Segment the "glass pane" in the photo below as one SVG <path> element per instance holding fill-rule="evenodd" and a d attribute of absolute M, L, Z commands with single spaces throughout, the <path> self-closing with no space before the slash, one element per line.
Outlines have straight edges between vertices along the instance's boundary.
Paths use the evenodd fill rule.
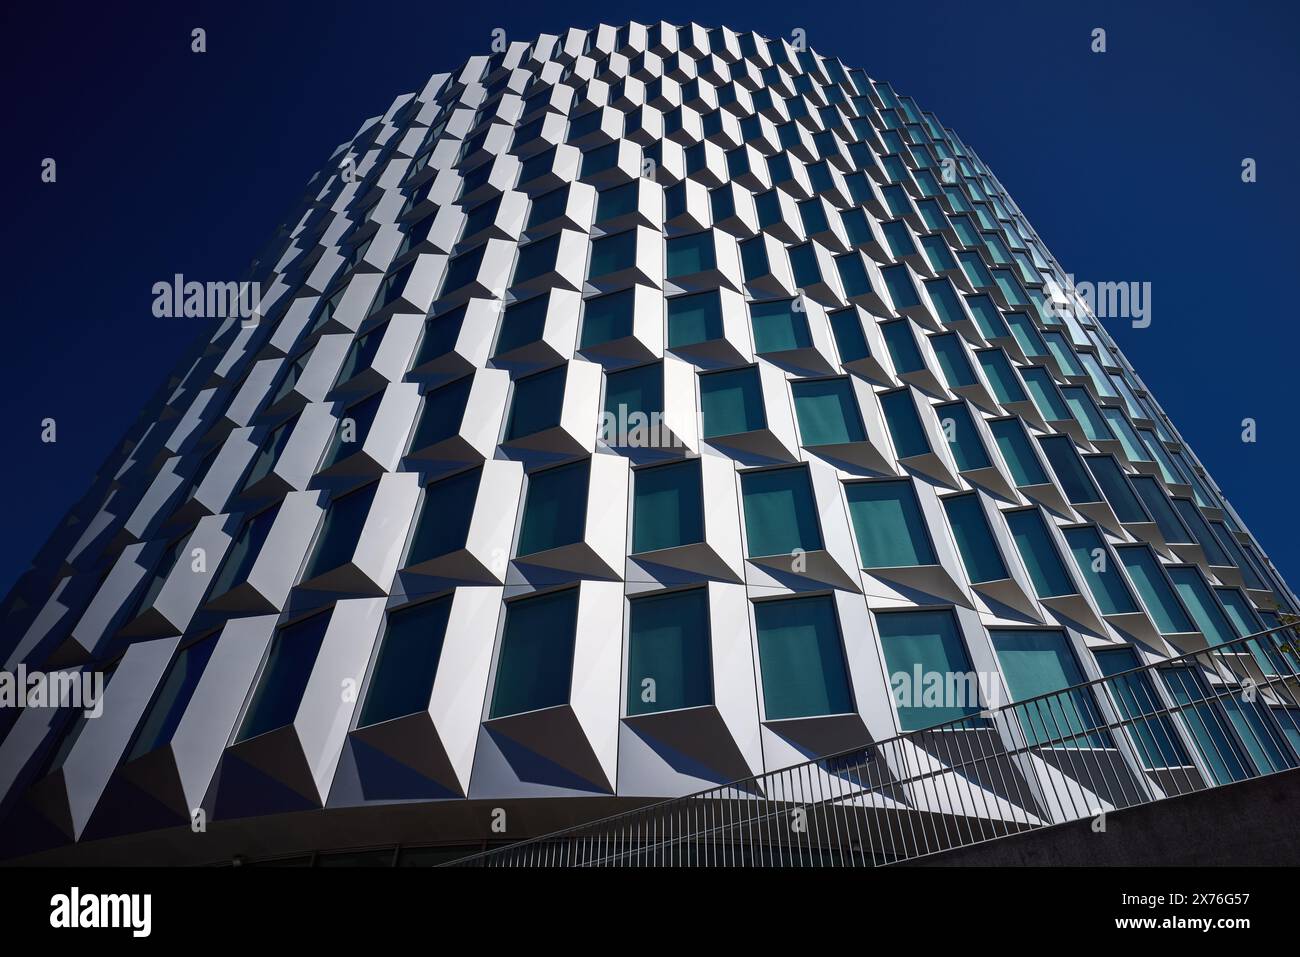
<path fill-rule="evenodd" d="M 812 347 L 812 343 L 805 314 L 794 309 L 795 300 L 778 300 L 749 304 L 756 351 L 760 353 L 771 353 Z"/>
<path fill-rule="evenodd" d="M 172 663 L 148 712 L 137 733 L 135 741 L 128 754 L 127 760 L 131 761 L 169 742 L 180 722 L 216 646 L 216 637 L 212 636 L 182 649 Z"/>
<path fill-rule="evenodd" d="M 766 421 L 758 370 L 754 367 L 700 375 L 701 406 L 704 438 L 737 434 L 765 428 Z"/>
<path fill-rule="evenodd" d="M 964 565 L 971 582 L 978 583 L 1006 579 L 1009 575 L 983 510 L 975 493 L 947 498 L 943 502 Z"/>
<path fill-rule="evenodd" d="M 465 546 L 481 477 L 481 469 L 474 469 L 446 479 L 432 483 L 426 489 L 406 565 L 413 565 L 460 549 Z"/>
<path fill-rule="evenodd" d="M 881 612 L 876 617 L 888 673 L 888 679 L 897 709 L 901 730 L 906 731 L 929 727 L 977 714 L 982 710 L 977 675 L 972 668 L 953 615 L 949 611 Z"/>
<path fill-rule="evenodd" d="M 794 381 L 791 385 L 802 443 L 809 447 L 863 441 L 865 437 L 850 380 L 841 378 L 807 381 Z"/>
<path fill-rule="evenodd" d="M 559 425 L 562 411 L 567 367 L 562 365 L 554 369 L 519 379 L 515 384 L 510 416 L 506 431 L 506 441 L 527 436 Z"/>
<path fill-rule="evenodd" d="M 1193 632 L 1197 630 L 1179 603 L 1159 567 L 1158 561 L 1146 547 L 1136 546 L 1118 548 L 1119 556 L 1161 634 Z"/>
<path fill-rule="evenodd" d="M 888 481 L 884 482 L 852 482 L 845 485 L 848 506 L 858 543 L 863 568 L 890 568 L 937 564 L 923 517 L 910 481 Z"/>
<path fill-rule="evenodd" d="M 1102 724 L 1089 689 L 1072 687 L 1084 683 L 1084 678 L 1063 633 L 1054 630 L 1032 629 L 1019 630 L 991 629 L 989 634 L 1013 700 L 1026 703 L 1013 707 L 1029 745 L 1050 743 L 1052 747 L 1077 748 L 1104 748 L 1112 745 L 1105 731 L 1092 731 Z"/>
<path fill-rule="evenodd" d="M 1137 656 L 1130 647 L 1093 651 L 1102 675 L 1117 676 L 1104 683 L 1122 719 L 1128 723 L 1127 731 L 1143 767 L 1149 770 L 1189 766 L 1191 762 L 1187 756 L 1168 717 L 1161 713 L 1164 707 L 1146 672 L 1123 674 L 1139 667 Z"/>
<path fill-rule="evenodd" d="M 1064 535 L 1079 570 L 1089 587 L 1103 614 L 1110 615 L 1133 613 L 1140 610 L 1123 579 L 1122 574 L 1106 549 L 1099 533 L 1091 526 L 1064 529 Z"/>
<path fill-rule="evenodd" d="M 358 725 L 365 726 L 424 711 L 428 708 L 452 603 L 451 595 L 442 598 L 390 613 Z"/>
<path fill-rule="evenodd" d="M 822 549 L 822 542 L 808 474 L 804 467 L 795 467 L 743 473 L 741 479 L 749 557 L 792 555 L 795 549 L 810 551 Z"/>
<path fill-rule="evenodd" d="M 690 460 L 677 463 L 636 470 L 634 474 L 635 487 L 633 513 L 633 552 L 640 553 L 704 541 L 701 473 L 699 460 Z"/>
<path fill-rule="evenodd" d="M 884 393 L 879 396 L 882 408 L 897 454 L 901 458 L 924 454 L 931 451 L 929 441 L 923 429 L 910 393 L 904 389 L 894 392 Z"/>
<path fill-rule="evenodd" d="M 493 718 L 543 709 L 564 704 L 569 700 L 578 612 L 578 589 L 567 590 L 508 603 L 490 713 Z"/>
<path fill-rule="evenodd" d="M 308 580 L 351 561 L 353 555 L 377 488 L 377 483 L 335 500 L 328 508 L 317 542 L 313 558 L 303 579 Z"/>
<path fill-rule="evenodd" d="M 757 603 L 754 608 L 757 629 L 765 711 L 768 720 L 851 713 L 853 706 L 833 599 L 822 596 Z"/>
<path fill-rule="evenodd" d="M 667 302 L 668 348 L 676 348 L 722 338 L 722 326 L 721 302 L 717 292 L 707 292 L 698 294 L 671 298 Z"/>
<path fill-rule="evenodd" d="M 652 713 L 712 704 L 711 670 L 707 589 L 701 588 L 679 593 L 634 599 L 630 602 L 627 711 L 629 715 Z"/>
<path fill-rule="evenodd" d="M 523 556 L 581 541 L 584 533 L 589 479 L 589 461 L 583 461 L 535 473 L 529 476 L 524 515 L 519 540 L 518 555 Z"/>
<path fill-rule="evenodd" d="M 330 617 L 330 613 L 322 613 L 294 624 L 283 627 L 276 633 L 260 679 L 237 739 L 242 741 L 290 724 L 295 718 L 326 632 Z"/>
<path fill-rule="evenodd" d="M 1004 513 L 1014 541 L 1026 566 L 1038 597 L 1043 598 L 1074 594 L 1076 590 L 1062 562 L 1040 513 L 1036 508 Z"/>
<path fill-rule="evenodd" d="M 580 348 L 586 348 L 626 337 L 632 335 L 635 298 L 634 291 L 630 289 L 616 293 L 587 300 L 584 305 L 582 333 Z"/>

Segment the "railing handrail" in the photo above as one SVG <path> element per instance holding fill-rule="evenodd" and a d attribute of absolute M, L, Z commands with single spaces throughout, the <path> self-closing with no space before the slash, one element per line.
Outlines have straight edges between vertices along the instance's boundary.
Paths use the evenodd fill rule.
<path fill-rule="evenodd" d="M 1054 699 L 1140 674 L 1146 675 L 1159 670 L 1191 664 L 1206 668 L 1198 659 L 1208 655 L 1220 655 L 1238 645 L 1244 646 L 1250 655 L 1249 643 L 1297 626 L 1292 621 L 1197 650 L 1086 681 L 1050 692 L 984 709 L 966 716 L 903 732 L 890 737 L 814 758 L 795 764 L 750 775 L 683 795 L 654 801 L 554 831 L 469 855 L 441 866 L 463 865 L 533 845 L 562 841 L 569 836 L 598 830 L 604 824 L 621 820 L 633 814 L 653 815 L 659 810 L 730 791 L 747 791 L 746 785 L 855 755 L 866 755 L 921 736 L 952 730 L 995 730 L 993 719 L 1007 711 L 1023 710 L 1049 699 Z M 1079 730 L 1042 741 L 1035 741 L 1005 753 L 1017 754 L 1023 751 L 1050 747 L 1064 741 L 1074 740 L 1099 731 L 1108 731 L 1160 717 L 1173 712 L 1166 708 Z M 1300 675 L 1293 672 L 1265 678 L 1298 679 Z M 988 728 L 972 727 L 974 720 L 988 720 Z M 953 771 L 954 766 L 928 772 L 938 774 Z M 1269 652 L 1284 654 L 1282 650 L 1270 644 Z M 912 783 L 910 778 L 898 784 Z"/>

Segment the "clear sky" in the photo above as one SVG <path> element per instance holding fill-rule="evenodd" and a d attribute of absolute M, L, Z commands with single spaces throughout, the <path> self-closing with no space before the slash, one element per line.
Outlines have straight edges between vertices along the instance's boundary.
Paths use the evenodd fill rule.
<path fill-rule="evenodd" d="M 172 276 L 223 281 L 239 278 L 335 146 L 402 94 L 488 48 L 495 27 L 517 40 L 573 26 L 665 19 L 787 35 L 801 27 L 813 48 L 889 81 L 958 132 L 989 164 L 1066 269 L 1082 280 L 1152 282 L 1151 326 L 1111 323 L 1112 334 L 1293 586 L 1300 586 L 1300 517 L 1290 503 L 1297 463 L 1295 318 L 1287 295 L 1300 251 L 1297 123 L 1300 5 L 1280 2 L 900 2 L 885 3 L 693 2 L 622 3 L 234 2 L 100 4 L 47 0 L 7 6 L 0 14 L 0 70 L 5 70 L 4 237 L 4 348 L 0 350 L 0 419 L 9 433 L 0 499 L 0 591 L 7 591 L 191 341 L 210 332 L 197 320 L 154 318 L 151 286 Z M 207 53 L 190 52 L 190 30 L 207 30 Z M 1091 30 L 1107 30 L 1107 53 L 1090 52 Z M 56 419 L 58 442 L 40 442 L 41 420 Z M 1244 157 L 1257 160 L 1258 183 L 1241 183 Z M 57 160 L 57 183 L 41 183 L 41 161 Z M 1246 417 L 1257 420 L 1257 442 L 1240 440 Z"/>

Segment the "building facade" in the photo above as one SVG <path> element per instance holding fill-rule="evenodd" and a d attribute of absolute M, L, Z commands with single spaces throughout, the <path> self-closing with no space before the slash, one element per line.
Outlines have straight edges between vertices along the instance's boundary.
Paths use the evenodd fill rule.
<path fill-rule="evenodd" d="M 1297 607 L 1292 592 L 1016 205 L 972 150 L 911 99 L 835 59 L 751 32 L 632 23 L 505 43 L 395 102 L 334 152 L 288 223 L 253 267 L 258 313 L 219 321 L 155 398 L 5 602 L 0 654 L 7 672 L 102 674 L 102 714 L 67 708 L 0 709 L 0 855 L 9 859 L 202 863 L 382 847 L 467 846 L 511 840 L 828 755 L 1255 633 Z M 1277 723 L 1288 762 L 1298 737 Z"/>

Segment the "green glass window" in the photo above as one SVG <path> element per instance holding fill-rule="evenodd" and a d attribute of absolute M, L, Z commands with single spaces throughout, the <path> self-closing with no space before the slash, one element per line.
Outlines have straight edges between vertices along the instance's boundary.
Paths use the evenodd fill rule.
<path fill-rule="evenodd" d="M 929 440 L 924 431 L 911 396 L 907 388 L 892 392 L 882 393 L 879 397 L 886 422 L 890 432 L 897 454 L 901 458 L 924 454 L 931 451 Z"/>
<path fill-rule="evenodd" d="M 555 267 L 559 249 L 559 233 L 555 235 L 519 247 L 514 276 L 513 284 L 518 284 L 538 277 Z"/>
<path fill-rule="evenodd" d="M 1134 613 L 1140 610 L 1123 579 L 1122 574 L 1106 549 L 1102 537 L 1093 526 L 1066 528 L 1063 533 L 1080 573 L 1087 583 L 1103 614 L 1110 615 Z"/>
<path fill-rule="evenodd" d="M 813 345 L 805 314 L 795 309 L 796 300 L 777 300 L 750 304 L 750 313 L 756 351 L 761 354 L 808 348 Z"/>
<path fill-rule="evenodd" d="M 852 386 L 848 378 L 833 378 L 820 380 L 792 381 L 791 387 L 803 445 L 811 447 L 863 441 L 865 436 Z"/>
<path fill-rule="evenodd" d="M 942 500 L 965 568 L 972 584 L 1007 579 L 1009 575 L 986 516 L 975 492 L 951 497 Z"/>
<path fill-rule="evenodd" d="M 847 363 L 870 357 L 870 352 L 860 320 L 855 309 L 850 308 L 829 313 L 829 318 L 839 354 L 842 362 Z"/>
<path fill-rule="evenodd" d="M 1020 312 L 1013 312 L 1006 315 L 1006 319 L 1015 339 L 1026 356 L 1043 356 L 1047 354 L 1047 349 L 1037 328 L 1033 321 L 1027 314 Z"/>
<path fill-rule="evenodd" d="M 1182 566 L 1166 569 L 1178 595 L 1189 612 L 1199 631 L 1203 634 L 1209 645 L 1217 645 L 1234 640 L 1238 636 L 1226 614 L 1220 606 L 1199 571 L 1195 567 Z"/>
<path fill-rule="evenodd" d="M 643 414 L 646 418 L 644 425 L 647 431 L 657 423 L 652 416 L 662 416 L 664 403 L 663 390 L 663 366 L 661 361 L 616 372 L 607 373 L 604 403 L 606 417 L 602 440 L 610 444 L 647 445 L 651 436 L 642 433 L 641 423 L 630 418 L 637 413 Z M 610 434 L 610 425 L 616 433 L 625 428 L 627 435 Z"/>
<path fill-rule="evenodd" d="M 806 552 L 822 549 L 822 541 L 808 473 L 805 467 L 792 467 L 742 473 L 741 479 L 742 496 L 749 557 L 792 555 L 797 548 Z"/>
<path fill-rule="evenodd" d="M 1114 437 L 1101 413 L 1085 388 L 1076 386 L 1063 388 L 1062 393 L 1074 418 L 1081 426 L 1086 437 L 1091 441 L 1113 441 Z"/>
<path fill-rule="evenodd" d="M 1024 402 L 1027 396 L 1002 349 L 991 349 L 976 352 L 977 358 L 984 373 L 998 402 L 1004 405 L 1014 402 Z"/>
<path fill-rule="evenodd" d="M 1072 416 L 1048 370 L 1038 366 L 1025 368 L 1022 373 L 1026 386 L 1032 395 L 1036 406 L 1045 419 L 1052 421 L 1068 421 Z"/>
<path fill-rule="evenodd" d="M 638 183 L 634 181 L 620 186 L 604 190 L 598 194 L 596 214 L 596 222 L 602 222 L 635 212 L 637 208 L 638 192 Z"/>
<path fill-rule="evenodd" d="M 273 639 L 270 651 L 236 740 L 243 741 L 290 724 L 296 716 L 322 644 L 331 615 L 326 612 L 280 628 Z"/>
<path fill-rule="evenodd" d="M 1091 476 L 1084 466 L 1076 450 L 1072 439 L 1067 436 L 1045 436 L 1039 440 L 1041 448 L 1052 467 L 1067 498 L 1072 504 L 1094 503 L 1102 501 L 1102 496 Z"/>
<path fill-rule="evenodd" d="M 925 365 L 915 340 L 908 320 L 904 319 L 882 324 L 880 328 L 883 335 L 895 369 L 900 374 L 925 370 Z"/>
<path fill-rule="evenodd" d="M 1094 650 L 1094 656 L 1103 675 L 1112 679 L 1104 683 L 1122 719 L 1128 723 L 1127 731 L 1143 767 L 1149 770 L 1190 766 L 1191 764 L 1168 717 L 1161 713 L 1165 709 L 1147 673 L 1132 671 L 1140 666 L 1137 656 L 1131 648 Z"/>
<path fill-rule="evenodd" d="M 1102 723 L 1089 689 L 1073 687 L 1083 683 L 1085 679 L 1063 632 L 1044 629 L 991 629 L 989 633 L 1010 692 L 1015 702 L 1014 711 L 1029 744 L 1065 748 L 1105 748 L 1111 745 L 1107 732 L 1097 730 Z"/>
<path fill-rule="evenodd" d="M 1004 513 L 1014 541 L 1028 571 L 1038 597 L 1043 598 L 1073 594 L 1077 592 L 1061 559 L 1039 510 L 1032 508 Z"/>
<path fill-rule="evenodd" d="M 1151 521 L 1114 457 L 1106 456 L 1087 456 L 1086 461 L 1103 494 L 1118 518 L 1123 523 L 1142 523 Z"/>
<path fill-rule="evenodd" d="M 925 282 L 927 291 L 942 321 L 946 324 L 951 324 L 964 320 L 966 316 L 959 299 L 949 280 L 945 278 L 938 278 Z"/>
<path fill-rule="evenodd" d="M 452 604 L 452 596 L 448 596 L 390 613 L 367 691 L 358 726 L 366 726 L 424 711 L 428 708 Z"/>
<path fill-rule="evenodd" d="M 920 305 L 920 300 L 906 266 L 899 265 L 883 268 L 881 272 L 894 307 L 895 311 Z"/>
<path fill-rule="evenodd" d="M 967 406 L 962 402 L 955 402 L 935 407 L 935 411 L 959 470 L 963 471 L 981 469 L 991 467 L 991 462 L 985 449 L 978 429 Z"/>
<path fill-rule="evenodd" d="M 1159 669 L 1172 698 L 1179 707 L 1178 714 L 1195 743 L 1197 751 L 1208 768 L 1215 784 L 1225 784 L 1249 777 L 1247 759 L 1235 737 L 1229 729 L 1229 723 L 1221 708 L 1213 701 L 1199 674 L 1190 665 Z"/>
<path fill-rule="evenodd" d="M 523 521 L 519 537 L 518 555 L 523 556 L 581 541 L 584 533 L 589 479 L 589 461 L 582 461 L 534 473 L 529 476 Z"/>
<path fill-rule="evenodd" d="M 858 543 L 863 568 L 890 568 L 937 564 L 925 521 L 910 480 L 845 483 L 845 489 L 850 515 Z"/>
<path fill-rule="evenodd" d="M 965 348 L 956 333 L 931 336 L 930 341 L 947 384 L 950 389 L 976 385 L 978 381 L 976 377 Z"/>
<path fill-rule="evenodd" d="M 215 634 L 181 649 L 173 660 L 128 752 L 127 761 L 131 761 L 169 742 L 178 727 L 217 643 Z"/>
<path fill-rule="evenodd" d="M 744 433 L 764 428 L 766 420 L 757 366 L 699 375 L 704 438 Z"/>
<path fill-rule="evenodd" d="M 630 603 L 628 648 L 627 713 L 631 715 L 653 713 L 708 705 L 713 702 L 707 589 L 701 588 L 687 591 L 632 599 Z"/>
<path fill-rule="evenodd" d="M 588 348 L 632 335 L 635 303 L 635 292 L 631 289 L 586 300 L 583 309 L 583 321 L 580 348 Z"/>
<path fill-rule="evenodd" d="M 567 367 L 562 365 L 553 369 L 531 375 L 517 380 L 514 385 L 514 393 L 505 438 L 509 442 L 559 425 L 562 412 Z"/>
<path fill-rule="evenodd" d="M 633 552 L 641 553 L 704 541 L 702 486 L 699 459 L 692 459 L 670 464 L 638 469 L 634 472 L 635 488 L 633 510 Z"/>
<path fill-rule="evenodd" d="M 754 610 L 757 630 L 765 712 L 768 720 L 851 713 L 854 709 L 833 598 L 823 596 L 755 603 Z"/>
<path fill-rule="evenodd" d="M 630 230 L 592 240 L 588 279 L 593 279 L 633 267 L 636 260 L 636 230 Z M 524 250 L 531 247 L 521 247 L 521 258 Z"/>
<path fill-rule="evenodd" d="M 670 298 L 667 303 L 668 348 L 677 348 L 721 338 L 723 334 L 721 303 L 718 292 L 711 291 L 697 294 Z"/>
<path fill-rule="evenodd" d="M 379 483 L 372 483 L 364 488 L 337 499 L 330 504 L 318 536 L 314 553 L 303 580 L 308 580 L 351 561 L 355 549 Z"/>
<path fill-rule="evenodd" d="M 481 469 L 473 469 L 429 484 L 426 488 L 406 564 L 413 565 L 453 552 L 465 546 L 481 477 Z"/>
<path fill-rule="evenodd" d="M 1047 332 L 1045 336 L 1049 348 L 1066 376 L 1079 377 L 1086 375 L 1084 368 L 1080 364 L 1076 355 L 1069 345 L 1064 335 L 1059 332 Z"/>
<path fill-rule="evenodd" d="M 1159 566 L 1159 562 L 1146 546 L 1121 546 L 1117 551 L 1134 585 L 1144 602 L 1160 633 L 1169 634 L 1191 632 L 1197 630 L 1179 602 Z"/>
<path fill-rule="evenodd" d="M 547 293 L 536 297 L 512 304 L 504 309 L 494 355 L 503 355 L 515 349 L 541 340 L 543 333 L 547 314 L 550 295 Z"/>
<path fill-rule="evenodd" d="M 565 704 L 569 701 L 578 615 L 578 588 L 508 602 L 490 712 L 492 718 L 534 711 Z"/>
<path fill-rule="evenodd" d="M 981 711 L 977 677 L 971 665 L 954 616 L 950 611 L 907 611 L 877 613 L 876 620 L 901 729 L 911 731 L 975 715 Z M 943 694 L 936 695 L 932 682 L 942 681 Z"/>
<path fill-rule="evenodd" d="M 473 376 L 466 376 L 451 383 L 430 391 L 425 396 L 411 444 L 411 451 L 415 452 L 435 444 L 457 434 L 463 419 L 473 380 Z"/>
<path fill-rule="evenodd" d="M 716 261 L 712 231 L 707 231 L 674 238 L 667 241 L 667 265 L 666 278 L 672 279 L 710 270 L 716 268 Z"/>
<path fill-rule="evenodd" d="M 999 311 L 991 299 L 985 295 L 966 296 L 966 303 L 969 310 L 974 317 L 981 334 L 987 339 L 1003 338 L 1009 335 L 1009 331 Z M 964 265 L 968 256 L 973 254 L 960 254 Z M 977 287 L 983 283 L 976 282 Z M 979 261 L 977 255 L 974 260 Z"/>
<path fill-rule="evenodd" d="M 1112 431 L 1120 442 L 1126 456 L 1133 462 L 1150 461 L 1150 456 L 1125 414 L 1120 409 L 1106 406 L 1103 410 L 1103 415 L 1110 426 Z"/>

